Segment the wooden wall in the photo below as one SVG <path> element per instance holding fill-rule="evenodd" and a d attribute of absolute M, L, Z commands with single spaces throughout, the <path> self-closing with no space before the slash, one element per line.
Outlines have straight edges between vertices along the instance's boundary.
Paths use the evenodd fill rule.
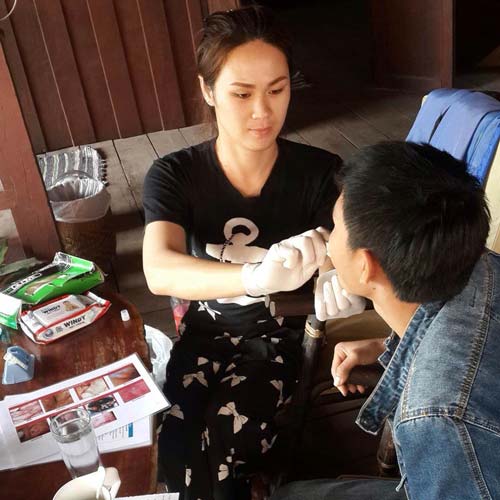
<path fill-rule="evenodd" d="M 375 79 L 378 86 L 385 87 L 427 91 L 431 88 L 452 86 L 454 65 L 454 13 L 455 0 L 370 0 L 375 51 Z"/>
<path fill-rule="evenodd" d="M 196 39 L 209 6 L 202 0 L 19 0 L 11 17 L 0 24 L 0 36 L 35 153 L 71 146 L 171 129 L 198 123 L 199 97 L 195 66 Z M 15 0 L 0 0 L 0 19 L 10 8 Z"/>
<path fill-rule="evenodd" d="M 0 47 L 0 214 L 4 215 L 8 210 L 13 217 L 15 228 L 23 249 L 22 255 L 15 252 L 16 257 L 35 256 L 41 259 L 52 260 L 54 253 L 61 249 L 53 216 L 49 206 L 43 182 L 34 157 L 12 81 L 1 45 Z M 12 228 L 1 226 L 0 237 L 12 236 Z M 14 241 L 9 238 L 9 252 L 7 257 L 11 260 Z M 11 217 L 2 217 L 3 224 L 10 221 Z M 15 247 L 19 246 L 16 240 Z"/>

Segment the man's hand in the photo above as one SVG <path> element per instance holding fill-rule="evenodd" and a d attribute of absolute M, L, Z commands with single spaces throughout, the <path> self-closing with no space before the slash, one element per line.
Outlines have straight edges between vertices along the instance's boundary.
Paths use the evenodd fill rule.
<path fill-rule="evenodd" d="M 297 289 L 310 279 L 318 268 L 324 263 L 326 256 L 326 244 L 329 234 L 324 228 L 318 228 L 287 239 L 271 246 L 261 263 L 253 264 L 246 263 L 242 269 L 242 281 L 247 294 L 253 296 L 258 296 L 281 291 L 289 291 Z"/>
<path fill-rule="evenodd" d="M 365 298 L 351 294 L 341 287 L 338 278 L 336 269 L 320 274 L 317 280 L 315 290 L 315 313 L 318 320 L 323 321 L 328 319 L 343 318 L 358 314 L 364 311 L 366 304 Z"/>
<path fill-rule="evenodd" d="M 335 346 L 334 355 L 331 368 L 332 377 L 334 378 L 334 384 L 345 397 L 349 392 L 354 393 L 357 391 L 364 393 L 366 387 L 347 383 L 350 372 L 355 366 L 362 365 L 368 365 L 376 362 L 378 358 L 385 350 L 384 343 L 384 338 L 370 339 L 355 341 L 340 342 Z"/>

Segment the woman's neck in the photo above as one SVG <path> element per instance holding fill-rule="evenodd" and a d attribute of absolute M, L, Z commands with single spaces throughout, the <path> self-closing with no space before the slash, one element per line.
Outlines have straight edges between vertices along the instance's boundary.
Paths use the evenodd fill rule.
<path fill-rule="evenodd" d="M 267 180 L 275 163 L 278 153 L 278 147 L 276 141 L 267 149 L 257 151 L 253 151 L 234 144 L 220 136 L 216 139 L 215 148 L 217 157 L 224 173 L 233 186 L 245 197 L 258 196 Z"/>

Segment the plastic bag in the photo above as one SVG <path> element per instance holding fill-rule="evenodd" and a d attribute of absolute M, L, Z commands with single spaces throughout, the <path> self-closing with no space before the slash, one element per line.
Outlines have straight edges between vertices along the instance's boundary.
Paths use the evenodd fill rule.
<path fill-rule="evenodd" d="M 47 192 L 56 221 L 72 223 L 93 221 L 104 217 L 110 206 L 111 197 L 105 186 L 102 182 L 91 177 L 87 173 L 80 171 L 74 171 L 66 174 L 61 178 Z"/>
<path fill-rule="evenodd" d="M 145 334 L 146 340 L 150 348 L 151 361 L 153 370 L 153 378 L 160 389 L 162 389 L 166 379 L 166 367 L 170 357 L 170 352 L 173 346 L 172 341 L 161 331 L 148 325 L 144 325 Z"/>

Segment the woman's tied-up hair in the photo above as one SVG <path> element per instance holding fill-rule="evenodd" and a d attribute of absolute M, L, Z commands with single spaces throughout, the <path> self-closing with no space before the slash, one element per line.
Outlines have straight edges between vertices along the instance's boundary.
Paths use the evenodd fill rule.
<path fill-rule="evenodd" d="M 244 8 L 223 12 L 216 12 L 205 18 L 201 41 L 197 49 L 197 65 L 198 73 L 209 88 L 213 89 L 218 76 L 230 52 L 239 46 L 252 41 L 259 40 L 272 45 L 282 51 L 286 58 L 290 69 L 291 66 L 291 45 L 288 36 L 279 24 L 274 16 L 268 9 L 258 6 L 252 6 Z"/>

